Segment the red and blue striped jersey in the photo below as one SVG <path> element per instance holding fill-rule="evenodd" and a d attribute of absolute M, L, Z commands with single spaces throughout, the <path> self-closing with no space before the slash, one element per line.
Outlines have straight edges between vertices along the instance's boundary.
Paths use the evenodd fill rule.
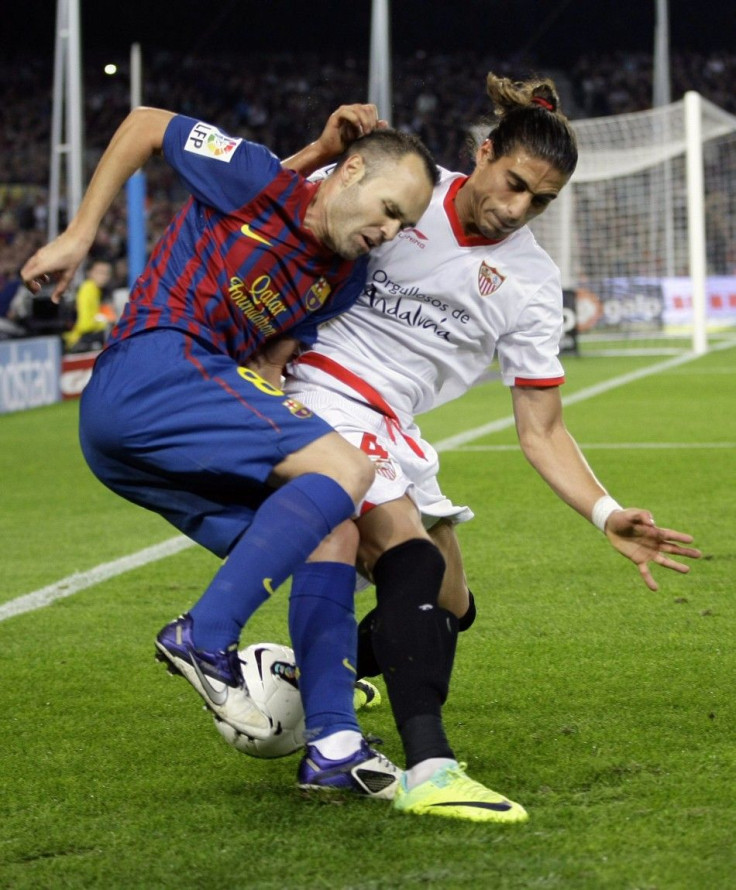
<path fill-rule="evenodd" d="M 224 134 L 212 126 L 181 115 L 170 121 L 164 137 L 163 154 L 192 195 L 166 229 L 134 287 L 122 315 L 108 339 L 108 345 L 152 328 L 175 328 L 205 341 L 242 363 L 269 338 L 284 332 L 310 345 L 315 341 L 318 324 L 348 309 L 363 288 L 367 260 L 346 261 L 320 243 L 303 224 L 306 209 L 319 186 L 282 167 L 276 157 L 263 146 Z"/>

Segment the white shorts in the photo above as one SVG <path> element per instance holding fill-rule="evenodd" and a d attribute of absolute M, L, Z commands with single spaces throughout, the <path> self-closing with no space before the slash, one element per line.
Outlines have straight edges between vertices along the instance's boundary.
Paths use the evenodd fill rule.
<path fill-rule="evenodd" d="M 429 443 L 422 439 L 420 429 L 414 424 L 405 429 L 399 427 L 378 411 L 336 392 L 290 379 L 285 388 L 288 395 L 301 402 L 325 420 L 349 442 L 359 448 L 372 459 L 376 470 L 375 480 L 359 507 L 360 514 L 373 507 L 401 497 L 406 493 L 413 500 L 420 512 L 424 526 L 429 530 L 441 517 L 456 523 L 469 521 L 474 515 L 468 506 L 456 506 L 441 492 L 437 479 L 439 464 L 437 452 Z"/>

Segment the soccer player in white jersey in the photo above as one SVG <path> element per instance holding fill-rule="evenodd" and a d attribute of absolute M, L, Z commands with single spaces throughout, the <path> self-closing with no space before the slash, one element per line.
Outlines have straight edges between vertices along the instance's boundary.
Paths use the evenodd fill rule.
<path fill-rule="evenodd" d="M 458 631 L 473 623 L 474 605 L 466 583 L 453 524 L 473 517 L 468 508 L 455 506 L 442 495 L 437 482 L 438 456 L 415 425 L 413 416 L 464 394 L 497 355 L 503 381 L 510 389 L 520 446 L 528 460 L 561 499 L 604 532 L 612 546 L 635 563 L 648 587 L 657 590 L 649 563 L 687 573 L 689 569 L 672 556 L 698 557 L 690 535 L 656 526 L 649 510 L 621 507 L 598 481 L 563 423 L 559 386 L 565 381 L 557 350 L 562 329 L 562 295 L 559 271 L 526 226 L 557 197 L 576 167 L 577 151 L 573 130 L 561 112 L 554 83 L 547 79 L 515 83 L 490 73 L 487 86 L 497 124 L 477 150 L 475 170 L 469 177 L 444 170 L 428 209 L 416 226 L 372 254 L 365 290 L 350 311 L 321 327 L 317 343 L 292 363 L 285 391 L 321 416 L 374 460 L 377 474 L 356 522 L 361 536 L 360 559 L 365 572 L 376 583 L 377 606 L 361 623 L 358 675 L 383 673 L 408 766 L 392 804 L 401 811 L 483 821 L 518 822 L 528 818 L 523 807 L 468 777 L 458 763 L 443 729 L 441 710 L 447 696 Z M 308 563 L 293 576 L 290 623 L 298 663 L 310 663 L 319 649 L 319 601 L 331 583 Z M 310 690 L 304 690 L 306 712 L 314 711 Z M 318 761 L 325 751 L 308 747 Z"/>

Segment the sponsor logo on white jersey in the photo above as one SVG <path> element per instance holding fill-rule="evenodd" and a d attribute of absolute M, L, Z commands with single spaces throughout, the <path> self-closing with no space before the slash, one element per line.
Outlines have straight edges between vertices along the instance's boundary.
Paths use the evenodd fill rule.
<path fill-rule="evenodd" d="M 420 249 L 425 249 L 428 237 L 418 229 L 412 227 L 400 231 L 398 237 L 403 240 L 406 240 L 415 245 Z"/>
<path fill-rule="evenodd" d="M 387 316 L 393 317 L 411 327 L 424 329 L 445 340 L 450 341 L 450 331 L 443 327 L 449 318 L 434 319 L 426 314 L 422 305 L 418 305 L 413 301 L 402 296 L 395 299 L 383 295 L 377 292 L 376 288 L 368 287 L 361 296 L 361 302 L 365 297 L 370 308 Z"/>

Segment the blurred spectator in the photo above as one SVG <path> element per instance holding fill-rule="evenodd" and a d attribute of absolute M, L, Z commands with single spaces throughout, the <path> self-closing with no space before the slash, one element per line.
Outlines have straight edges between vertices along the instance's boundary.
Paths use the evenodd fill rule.
<path fill-rule="evenodd" d="M 15 300 L 17 293 L 26 291 L 19 274 L 13 278 L 9 278 L 0 288 L 0 340 L 26 336 L 26 329 L 18 321 L 16 315 L 16 305 Z"/>
<path fill-rule="evenodd" d="M 9 283 L 7 293 L 12 294 L 6 317 L 0 319 L 0 338 L 30 337 L 63 334 L 71 325 L 68 308 L 64 303 L 60 304 L 53 301 L 50 296 L 50 288 L 41 290 L 37 295 L 33 296 L 22 283 L 19 274 L 15 280 Z"/>
<path fill-rule="evenodd" d="M 113 270 L 111 263 L 106 260 L 92 260 L 85 279 L 78 288 L 75 299 L 76 316 L 74 326 L 63 335 L 66 350 L 70 352 L 92 351 L 101 349 L 108 331 L 115 318 L 107 310 L 103 311 L 103 298 L 105 290 L 112 278 Z"/>
<path fill-rule="evenodd" d="M 284 158 L 318 135 L 322 122 L 341 103 L 367 100 L 367 59 L 334 55 L 328 60 L 315 52 L 251 54 L 246 58 L 225 53 L 204 56 L 177 56 L 168 51 L 148 47 L 145 60 L 144 104 L 169 108 L 221 124 L 225 130 L 269 145 Z M 0 111 L 0 287 L 12 280 L 23 263 L 45 239 L 47 229 L 53 69 L 53 57 L 42 54 L 35 58 L 2 58 L 0 64 L 4 95 Z M 449 169 L 471 171 L 473 153 L 468 153 L 466 121 L 482 119 L 488 112 L 487 98 L 476 78 L 467 78 L 467 71 L 492 70 L 516 79 L 546 67 L 533 58 L 502 58 L 475 51 L 450 53 L 418 51 L 393 55 L 393 126 L 416 133 L 428 144 L 440 164 Z M 634 112 L 652 107 L 652 54 L 619 52 L 607 54 L 586 54 L 571 62 L 567 74 L 570 100 L 565 99 L 565 111 L 571 119 Z M 102 150 L 129 109 L 129 86 L 124 63 L 117 77 L 103 75 L 104 51 L 90 48 L 85 57 L 85 177 L 93 169 Z M 680 99 L 686 90 L 696 90 L 726 111 L 736 114 L 736 52 L 730 50 L 701 54 L 672 52 L 672 99 Z M 152 245 L 186 194 L 168 164 L 153 162 L 146 167 L 148 245 Z M 106 216 L 93 251 L 114 263 L 126 257 L 127 210 L 123 196 Z M 708 226 L 716 239 L 710 259 L 711 268 L 733 268 L 733 240 L 723 230 L 720 206 Z M 559 86 L 565 86 L 565 72 L 554 73 Z M 733 212 L 733 199 L 729 196 L 728 214 Z"/>

